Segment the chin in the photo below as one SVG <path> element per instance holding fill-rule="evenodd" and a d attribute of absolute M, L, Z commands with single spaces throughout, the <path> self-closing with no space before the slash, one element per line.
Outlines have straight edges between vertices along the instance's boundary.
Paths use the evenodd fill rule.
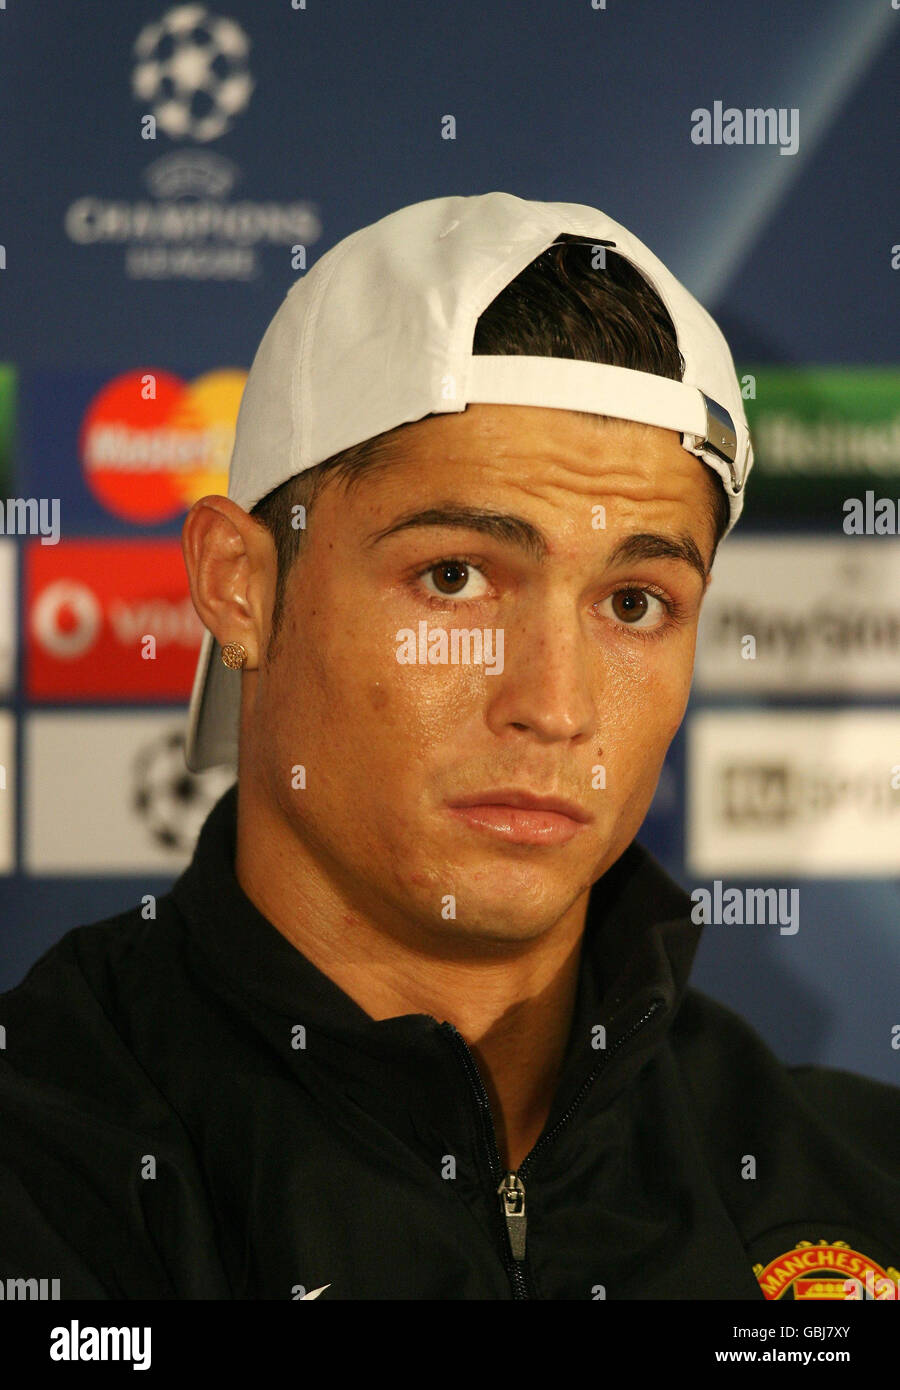
<path fill-rule="evenodd" d="M 461 946 L 467 946 L 507 948 L 514 944 L 526 944 L 540 937 L 554 925 L 558 917 L 551 914 L 551 920 L 524 921 L 519 917 L 510 917 L 510 906 L 508 902 L 503 906 L 506 916 L 501 918 L 499 914 L 476 915 L 465 921 L 441 922 L 441 937 L 446 942 L 454 942 Z"/>

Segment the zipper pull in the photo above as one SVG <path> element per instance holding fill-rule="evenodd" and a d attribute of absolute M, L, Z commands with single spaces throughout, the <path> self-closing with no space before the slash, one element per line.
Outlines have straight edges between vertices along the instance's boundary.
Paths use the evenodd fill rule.
<path fill-rule="evenodd" d="M 525 1258 L 526 1230 L 525 1194 L 524 1182 L 513 1172 L 507 1172 L 497 1190 L 501 1198 L 513 1259 L 517 1262 L 523 1262 Z"/>

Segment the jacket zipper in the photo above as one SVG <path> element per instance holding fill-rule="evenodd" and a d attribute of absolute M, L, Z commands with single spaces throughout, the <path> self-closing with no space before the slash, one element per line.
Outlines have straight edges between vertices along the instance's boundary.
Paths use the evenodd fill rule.
<path fill-rule="evenodd" d="M 463 1037 L 451 1022 L 445 1022 L 439 1026 L 447 1030 L 458 1051 L 475 1093 L 491 1169 L 500 1201 L 499 1232 L 504 1252 L 504 1263 L 512 1286 L 514 1298 L 525 1299 L 532 1297 L 526 1276 L 527 1267 L 525 1262 L 527 1223 L 523 1175 L 536 1156 L 553 1140 L 576 1112 L 595 1080 L 612 1058 L 661 1008 L 664 1000 L 656 998 L 648 1009 L 603 1055 L 584 1082 L 560 1119 L 540 1138 L 515 1172 L 503 1173 L 489 1099 L 473 1056 Z"/>

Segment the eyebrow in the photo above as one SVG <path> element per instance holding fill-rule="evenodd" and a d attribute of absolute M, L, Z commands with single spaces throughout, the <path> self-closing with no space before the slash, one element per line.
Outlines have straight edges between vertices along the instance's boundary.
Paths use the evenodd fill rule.
<path fill-rule="evenodd" d="M 387 537 L 407 529 L 431 527 L 452 527 L 479 531 L 502 543 L 515 546 L 540 563 L 545 559 L 549 549 L 548 540 L 540 529 L 524 518 L 511 514 L 498 513 L 489 509 L 451 504 L 444 504 L 403 514 L 386 527 L 369 535 L 366 543 L 374 546 Z M 651 532 L 641 532 L 627 536 L 617 544 L 608 558 L 608 564 L 630 563 L 659 558 L 682 562 L 694 569 L 705 582 L 708 572 L 702 554 L 692 537 L 684 533 L 674 536 Z"/>

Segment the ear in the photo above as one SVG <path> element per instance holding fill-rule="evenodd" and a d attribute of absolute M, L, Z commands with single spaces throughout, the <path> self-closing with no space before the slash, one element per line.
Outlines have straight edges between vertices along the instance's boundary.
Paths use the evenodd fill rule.
<path fill-rule="evenodd" d="M 191 597 L 200 619 L 222 646 L 230 642 L 241 642 L 248 653 L 243 670 L 256 670 L 267 639 L 275 593 L 276 557 L 274 542 L 268 529 L 228 497 L 212 495 L 198 500 L 190 509 L 182 528 L 182 549 L 189 579 Z"/>

